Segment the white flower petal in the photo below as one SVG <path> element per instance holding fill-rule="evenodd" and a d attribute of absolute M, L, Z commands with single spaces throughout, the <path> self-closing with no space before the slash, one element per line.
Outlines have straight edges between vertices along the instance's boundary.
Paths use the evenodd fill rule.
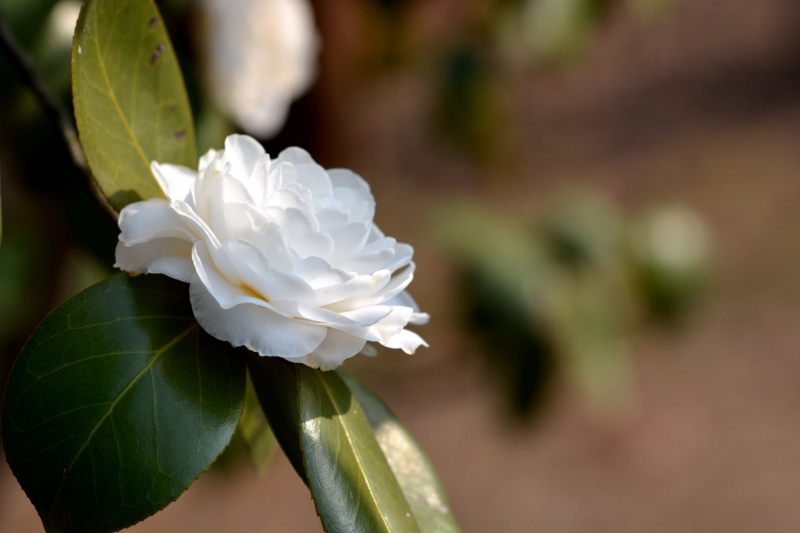
<path fill-rule="evenodd" d="M 416 265 L 412 262 L 409 267 L 399 273 L 393 275 L 387 270 L 380 271 L 375 275 L 382 274 L 382 282 L 376 284 L 374 288 L 356 296 L 351 297 L 331 305 L 330 307 L 341 312 L 377 305 L 383 304 L 404 290 L 410 284 L 413 279 L 413 273 Z"/>
<path fill-rule="evenodd" d="M 287 244 L 303 259 L 312 256 L 318 257 L 330 263 L 334 250 L 334 241 L 328 234 L 316 231 L 311 221 L 303 212 L 293 208 L 285 209 L 271 208 L 267 210 L 270 217 L 282 228 Z"/>
<path fill-rule="evenodd" d="M 137 244 L 158 238 L 163 238 L 167 237 L 186 240 L 190 243 L 197 240 L 179 215 L 172 209 L 167 201 L 162 199 L 152 199 L 130 204 L 121 211 L 119 218 L 120 233 L 119 240 L 128 245 Z"/>
<path fill-rule="evenodd" d="M 394 248 L 395 254 L 394 258 L 387 264 L 382 267 L 393 272 L 410 264 L 413 256 L 413 248 L 409 245 L 402 243 L 397 243 Z"/>
<path fill-rule="evenodd" d="M 325 171 L 302 149 L 287 149 L 273 162 L 256 141 L 246 136 L 229 136 L 223 152 L 210 151 L 201 158 L 197 174 L 178 166 L 153 164 L 153 171 L 171 201 L 155 199 L 132 204 L 124 209 L 119 220 L 121 231 L 116 266 L 134 273 L 160 273 L 190 283 L 190 295 L 195 315 L 204 329 L 217 338 L 255 350 L 263 355 L 276 356 L 330 370 L 365 348 L 365 342 L 376 342 L 411 353 L 425 343 L 418 335 L 405 329 L 408 324 L 425 324 L 429 318 L 405 290 L 414 277 L 413 248 L 384 235 L 372 222 L 375 204 L 368 185 L 358 175 L 345 170 Z"/>
<path fill-rule="evenodd" d="M 328 172 L 330 178 L 334 189 L 355 189 L 368 194 L 371 196 L 371 191 L 368 183 L 359 175 L 347 169 L 329 169 Z"/>
<path fill-rule="evenodd" d="M 232 203 L 244 205 L 251 205 L 254 203 L 247 189 L 243 183 L 230 175 L 220 174 L 213 179 L 209 185 L 209 193 L 214 198 L 219 200 L 211 202 L 206 221 L 207 221 L 209 226 L 214 232 L 218 239 L 223 240 L 236 237 L 228 231 L 225 206 Z"/>
<path fill-rule="evenodd" d="M 258 205 L 262 208 L 268 207 L 270 200 L 275 193 L 283 187 L 283 177 L 291 165 L 276 161 L 275 164 L 271 164 L 267 172 L 267 176 L 266 187 L 264 197 Z"/>
<path fill-rule="evenodd" d="M 284 315 L 289 316 L 342 330 L 348 332 L 349 334 L 372 340 L 377 340 L 373 335 L 369 334 L 369 328 L 378 323 L 394 312 L 394 308 L 386 306 L 377 306 L 349 313 L 338 313 L 324 308 L 293 301 L 275 301 L 270 304 L 272 308 Z"/>
<path fill-rule="evenodd" d="M 381 270 L 394 271 L 386 266 L 394 266 L 389 264 L 395 256 L 395 252 L 394 248 L 384 249 L 384 250 L 369 252 L 365 252 L 356 257 L 346 260 L 338 262 L 337 265 L 342 269 L 360 274 L 365 274 Z"/>
<path fill-rule="evenodd" d="M 371 233 L 367 243 L 364 248 L 363 252 L 368 253 L 390 249 L 394 250 L 397 243 L 396 239 L 389 237 L 376 237 L 374 234 L 374 224 Z"/>
<path fill-rule="evenodd" d="M 269 176 L 272 165 L 269 156 L 265 155 L 257 161 L 255 167 L 246 183 L 248 190 L 254 201 L 254 206 L 260 206 L 267 200 L 267 189 L 269 180 Z"/>
<path fill-rule="evenodd" d="M 194 268 L 191 258 L 192 244 L 186 240 L 170 238 L 161 238 L 126 247 L 122 242 L 117 243 L 116 254 L 116 262 L 114 267 L 129 272 L 139 274 L 163 274 L 180 281 L 189 282 L 194 274 Z"/>
<path fill-rule="evenodd" d="M 179 202 L 174 202 L 172 206 L 175 211 L 181 215 L 185 223 L 192 229 L 192 233 L 198 238 L 198 242 L 202 241 L 213 258 L 213 262 L 216 268 L 228 279 L 235 285 L 241 284 L 237 269 L 224 249 L 221 242 L 214 233 L 198 215 L 187 204 Z"/>
<path fill-rule="evenodd" d="M 378 355 L 377 349 L 373 345 L 368 343 L 369 344 L 365 344 L 364 348 L 361 350 L 360 354 L 363 355 L 370 357 L 374 357 Z"/>
<path fill-rule="evenodd" d="M 313 368 L 318 368 L 323 371 L 332 370 L 340 366 L 347 359 L 361 352 L 364 348 L 367 341 L 335 329 L 328 329 L 325 339 L 314 351 L 306 356 L 293 360 L 296 362 L 301 362 Z"/>
<path fill-rule="evenodd" d="M 250 304 L 243 304 L 227 309 L 221 308 L 216 298 L 209 293 L 204 283 L 196 275 L 190 285 L 190 298 L 195 316 L 203 329 L 216 338 L 229 342 L 234 346 L 243 346 L 264 356 L 276 356 L 286 358 L 294 358 L 306 355 L 314 351 L 323 341 L 327 334 L 327 328 L 282 316 L 270 309 Z"/>
<path fill-rule="evenodd" d="M 419 325 L 424 325 L 429 322 L 430 316 L 426 313 L 421 313 L 418 305 L 411 295 L 406 291 L 404 291 L 383 303 L 383 305 L 392 306 L 399 306 L 410 307 L 414 311 L 409 321 L 410 324 Z"/>
<path fill-rule="evenodd" d="M 199 173 L 192 191 L 192 201 L 184 202 L 190 205 L 195 212 L 208 223 L 211 224 L 211 210 L 213 206 L 219 202 L 219 196 L 212 194 L 212 189 L 214 182 L 226 173 L 228 169 L 221 159 L 213 159 L 203 171 Z"/>
<path fill-rule="evenodd" d="M 414 354 L 417 349 L 421 346 L 428 347 L 428 344 L 417 334 L 408 330 L 403 330 L 386 341 L 381 342 L 381 344 L 389 348 L 396 349 L 401 349 L 408 354 Z"/>
<path fill-rule="evenodd" d="M 408 323 L 413 313 L 413 309 L 408 307 L 400 306 L 390 307 L 391 311 L 385 318 L 383 318 L 370 328 L 377 333 L 382 341 L 387 341 L 392 337 L 402 331 Z"/>
<path fill-rule="evenodd" d="M 315 163 L 310 154 L 304 149 L 297 147 L 290 147 L 283 150 L 279 155 L 277 159 L 278 161 L 291 163 L 295 165 L 304 164 Z"/>
<path fill-rule="evenodd" d="M 198 165 L 198 173 L 202 174 L 206 169 L 212 162 L 220 157 L 221 151 L 213 149 L 209 149 L 205 154 L 200 157 Z"/>
<path fill-rule="evenodd" d="M 345 283 L 357 277 L 356 274 L 342 270 L 332 268 L 328 262 L 318 257 L 312 256 L 306 258 L 302 258 L 293 251 L 291 253 L 293 269 L 294 272 L 308 282 L 311 287 L 316 290 L 323 289 Z"/>
<path fill-rule="evenodd" d="M 334 197 L 338 202 L 342 211 L 346 213 L 350 221 L 355 222 L 371 223 L 375 213 L 375 201 L 371 194 L 354 189 L 335 189 Z"/>
<path fill-rule="evenodd" d="M 369 229 L 368 225 L 361 223 L 352 223 L 344 226 L 340 226 L 329 231 L 328 234 L 332 238 L 334 247 L 331 262 L 334 266 L 339 262 L 349 259 L 359 254 L 366 244 L 369 234 Z"/>
<path fill-rule="evenodd" d="M 265 156 L 266 152 L 260 143 L 251 137 L 244 135 L 233 134 L 228 136 L 225 141 L 225 146 L 222 159 L 231 164 L 231 174 L 243 183 L 247 183 L 256 166 L 257 161 Z"/>
<path fill-rule="evenodd" d="M 189 168 L 177 165 L 151 162 L 151 171 L 165 194 L 171 201 L 186 201 L 190 196 L 196 181 L 197 173 Z"/>
<path fill-rule="evenodd" d="M 256 293 L 252 288 L 245 286 L 236 272 L 237 279 L 233 281 L 230 276 L 226 276 L 218 269 L 217 264 L 205 243 L 197 242 L 192 251 L 192 259 L 198 279 L 203 283 L 222 308 L 228 309 L 244 303 L 265 307 L 269 304 L 264 297 Z"/>
<path fill-rule="evenodd" d="M 225 246 L 232 263 L 237 269 L 243 286 L 263 297 L 265 301 L 270 302 L 285 300 L 316 305 L 316 295 L 314 291 L 304 279 L 291 273 L 282 271 L 271 267 L 269 258 L 265 253 L 247 241 L 228 241 Z"/>
<path fill-rule="evenodd" d="M 337 207 L 326 207 L 315 214 L 319 224 L 320 231 L 326 232 L 331 229 L 344 225 L 349 221 L 347 215 Z"/>

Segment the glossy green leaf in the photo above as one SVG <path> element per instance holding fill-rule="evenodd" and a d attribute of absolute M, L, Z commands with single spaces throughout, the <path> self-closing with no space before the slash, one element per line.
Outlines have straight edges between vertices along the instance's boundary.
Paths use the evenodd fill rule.
<path fill-rule="evenodd" d="M 299 421 L 301 446 L 310 488 L 319 515 L 326 532 L 333 533 L 420 532 L 408 503 L 376 439 L 372 429 L 363 411 L 348 387 L 336 372 L 324 372 L 296 364 Z"/>
<path fill-rule="evenodd" d="M 133 201 L 161 196 L 161 191 L 150 170 L 151 160 L 193 167 L 197 164 L 195 134 L 189 103 L 180 68 L 159 12 L 152 0 L 85 0 L 78 23 L 72 53 L 75 114 L 81 142 L 94 177 L 114 208 L 118 210 Z"/>
<path fill-rule="evenodd" d="M 277 440 L 295 470 L 304 482 L 308 485 L 301 447 L 298 420 L 298 399 L 296 365 L 278 357 L 263 357 L 253 352 L 249 352 L 247 361 L 251 379 L 259 401 Z"/>
<path fill-rule="evenodd" d="M 405 495 L 422 533 L 459 533 L 460 529 L 451 513 L 444 489 L 430 461 L 408 431 L 385 404 L 371 391 L 353 377 L 343 372 L 339 372 L 340 377 L 344 380 L 361 406 L 380 446 Z"/>
<path fill-rule="evenodd" d="M 185 284 L 157 275 L 132 278 L 123 273 L 90 288 L 57 308 L 35 331 L 13 367 L 6 394 L 3 416 L 3 442 L 9 465 L 50 532 L 106 532 L 119 530 L 146 518 L 175 500 L 215 459 L 227 445 L 239 421 L 245 394 L 245 360 L 240 352 L 206 334 L 194 320 Z"/>
<path fill-rule="evenodd" d="M 248 380 L 244 409 L 239 424 L 238 431 L 247 449 L 252 465 L 259 474 L 265 473 L 278 447 L 277 441 L 260 405 L 251 381 Z"/>

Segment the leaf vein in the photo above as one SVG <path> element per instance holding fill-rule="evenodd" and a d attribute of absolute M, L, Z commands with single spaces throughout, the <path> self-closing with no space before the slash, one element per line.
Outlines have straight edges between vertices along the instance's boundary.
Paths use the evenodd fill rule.
<path fill-rule="evenodd" d="M 67 469 L 67 473 L 62 477 L 62 481 L 54 498 L 50 513 L 51 518 L 54 511 L 66 479 L 75 463 L 89 444 L 99 428 L 112 413 L 116 405 L 143 375 L 152 369 L 152 368 L 164 354 L 199 326 L 196 322 L 191 326 L 175 337 L 156 352 L 150 362 L 138 373 L 133 377 L 117 396 L 111 404 L 108 410 L 99 420 L 89 434 L 86 440 L 74 457 Z"/>
<path fill-rule="evenodd" d="M 357 463 L 362 472 L 366 472 L 362 459 L 353 439 L 353 437 L 350 433 L 347 423 L 344 418 L 344 414 L 340 408 L 326 381 L 318 376 L 316 372 L 312 374 L 320 381 L 334 408 L 341 422 L 341 427 L 353 451 Z M 363 476 L 364 482 L 371 498 L 380 510 L 380 506 L 377 496 L 368 476 Z M 386 531 L 391 531 L 391 527 L 386 518 L 383 512 L 379 512 L 381 518 L 386 528 Z M 355 402 L 354 397 L 351 401 Z"/>

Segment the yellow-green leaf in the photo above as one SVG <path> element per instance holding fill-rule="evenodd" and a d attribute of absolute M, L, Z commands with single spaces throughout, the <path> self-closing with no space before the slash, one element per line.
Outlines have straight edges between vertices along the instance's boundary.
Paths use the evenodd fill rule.
<path fill-rule="evenodd" d="M 196 165 L 196 140 L 191 111 L 180 68 L 159 12 L 152 0 L 85 0 L 77 25 L 72 53 L 73 89 L 76 120 L 82 145 L 90 168 L 102 191 L 117 210 L 134 201 L 161 196 L 161 191 L 150 170 L 150 162 L 155 161 L 192 166 Z"/>
<path fill-rule="evenodd" d="M 243 413 L 238 426 L 239 433 L 245 444 L 253 466 L 259 474 L 265 473 L 277 449 L 278 444 L 259 402 L 251 380 L 248 379 Z"/>
<path fill-rule="evenodd" d="M 297 377 L 297 403 L 300 428 L 300 440 L 309 486 L 326 533 L 380 532 L 385 533 L 421 533 L 404 495 L 363 411 L 348 387 L 336 372 L 324 372 L 301 365 L 295 365 Z"/>
<path fill-rule="evenodd" d="M 343 372 L 339 372 L 340 377 L 344 380 L 361 406 L 380 446 L 407 500 L 422 533 L 459 533 L 460 529 L 450 509 L 444 490 L 432 464 L 415 440 L 387 406 L 374 393 L 353 377 Z"/>

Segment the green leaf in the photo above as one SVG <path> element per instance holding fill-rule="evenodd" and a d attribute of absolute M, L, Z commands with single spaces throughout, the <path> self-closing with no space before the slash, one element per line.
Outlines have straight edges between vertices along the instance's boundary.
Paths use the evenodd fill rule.
<path fill-rule="evenodd" d="M 94 177 L 114 208 L 118 210 L 133 201 L 162 196 L 161 191 L 150 170 L 152 160 L 194 167 L 197 163 L 195 133 L 189 103 L 180 68 L 159 12 L 152 0 L 85 0 L 77 25 L 72 54 L 75 115 L 82 145 Z"/>
<path fill-rule="evenodd" d="M 244 408 L 238 430 L 246 447 L 252 463 L 259 475 L 265 473 L 277 449 L 278 443 L 260 405 L 252 382 L 248 379 Z"/>
<path fill-rule="evenodd" d="M 296 365 L 278 357 L 263 357 L 253 352 L 248 352 L 247 361 L 251 379 L 259 401 L 277 440 L 293 467 L 304 482 L 308 485 L 301 447 L 298 420 L 297 376 L 295 369 Z"/>
<path fill-rule="evenodd" d="M 174 501 L 222 452 L 237 426 L 244 400 L 246 369 L 242 353 L 206 334 L 196 323 L 187 296 L 187 285 L 162 276 L 130 277 L 122 274 L 102 282 L 66 302 L 45 319 L 26 344 L 10 375 L 3 415 L 3 442 L 9 465 L 50 532 L 109 532 L 125 528 L 147 517 Z"/>
<path fill-rule="evenodd" d="M 384 403 L 371 391 L 353 377 L 343 372 L 339 372 L 339 376 L 344 380 L 361 406 L 381 448 L 404 493 L 422 533 L 459 533 L 460 529 L 450 511 L 444 489 L 430 461 L 408 431 Z"/>
<path fill-rule="evenodd" d="M 420 532 L 409 505 L 379 445 L 363 411 L 348 387 L 336 372 L 324 372 L 301 365 L 296 366 L 301 446 L 310 488 L 318 514 L 327 533 L 380 532 Z"/>

